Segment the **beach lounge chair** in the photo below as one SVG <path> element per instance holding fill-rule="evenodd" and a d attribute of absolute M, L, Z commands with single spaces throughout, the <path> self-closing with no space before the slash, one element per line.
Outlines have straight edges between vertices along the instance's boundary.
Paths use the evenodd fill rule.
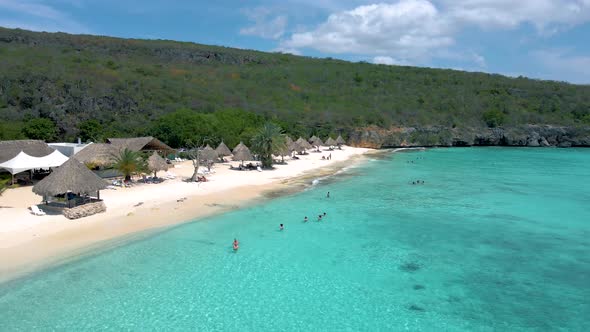
<path fill-rule="evenodd" d="M 36 205 L 34 205 L 30 207 L 30 208 L 33 214 L 37 216 L 42 216 L 47 214 Z"/>

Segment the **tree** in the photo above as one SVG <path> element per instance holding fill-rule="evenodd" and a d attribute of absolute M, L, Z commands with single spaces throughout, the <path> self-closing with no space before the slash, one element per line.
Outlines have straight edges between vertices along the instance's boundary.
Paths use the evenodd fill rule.
<path fill-rule="evenodd" d="M 27 121 L 22 128 L 22 132 L 27 138 L 48 141 L 54 141 L 57 137 L 58 131 L 56 126 L 54 122 L 49 119 L 45 118 L 34 118 Z"/>
<path fill-rule="evenodd" d="M 120 151 L 119 155 L 115 156 L 115 162 L 112 167 L 116 169 L 120 172 L 125 176 L 125 181 L 129 181 L 132 175 L 145 172 L 147 171 L 147 164 L 139 152 L 133 151 L 126 148 L 124 150 Z"/>
<path fill-rule="evenodd" d="M 252 139 L 252 151 L 259 155 L 263 168 L 272 168 L 273 161 L 272 156 L 274 154 L 279 154 L 285 147 L 286 141 L 281 129 L 278 125 L 269 122 L 264 125 L 254 136 Z"/>
<path fill-rule="evenodd" d="M 483 118 L 484 120 L 488 126 L 492 128 L 500 126 L 504 123 L 505 119 L 505 115 L 501 111 L 494 109 L 493 110 L 489 110 L 485 112 L 484 111 Z"/>
<path fill-rule="evenodd" d="M 83 142 L 91 141 L 95 142 L 99 142 L 103 141 L 104 137 L 104 129 L 100 122 L 96 120 L 92 119 L 80 123 L 79 127 L 79 131 L 80 137 Z"/>

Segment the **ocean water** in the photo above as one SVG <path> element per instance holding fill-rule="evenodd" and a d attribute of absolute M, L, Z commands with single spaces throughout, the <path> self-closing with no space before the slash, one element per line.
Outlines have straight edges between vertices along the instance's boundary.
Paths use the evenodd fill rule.
<path fill-rule="evenodd" d="M 0 286 L 0 331 L 62 330 L 67 331 L 92 330 L 295 331 L 590 331 L 590 149 L 561 149 L 464 148 L 386 154 L 320 182 L 306 191 L 201 221 L 185 224 Z M 240 240 L 240 250 L 234 254 L 231 244 L 235 236 Z M 328 216 L 318 223 L 317 215 L 325 211 Z M 285 223 L 285 231 L 279 231 L 279 223 Z M 410 184 L 419 178 L 424 184 Z"/>

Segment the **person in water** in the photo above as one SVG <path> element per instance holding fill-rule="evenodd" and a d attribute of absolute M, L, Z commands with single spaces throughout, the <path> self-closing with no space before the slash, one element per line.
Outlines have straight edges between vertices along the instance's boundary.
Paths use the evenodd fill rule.
<path fill-rule="evenodd" d="M 323 212 L 323 217 L 327 216 L 326 215 L 326 212 Z"/>
<path fill-rule="evenodd" d="M 318 221 L 321 221 L 322 219 L 322 215 L 320 215 L 322 214 L 318 215 Z"/>
<path fill-rule="evenodd" d="M 308 221 L 308 217 L 306 215 L 304 218 L 304 222 L 307 222 Z"/>
<path fill-rule="evenodd" d="M 233 247 L 234 251 L 238 250 L 239 246 L 239 243 L 237 239 L 235 238 L 233 242 Z"/>
<path fill-rule="evenodd" d="M 281 231 L 284 230 L 284 225 L 282 224 L 280 224 L 280 229 Z"/>
<path fill-rule="evenodd" d="M 330 198 L 330 192 L 327 192 L 327 193 L 326 197 L 329 198 Z"/>

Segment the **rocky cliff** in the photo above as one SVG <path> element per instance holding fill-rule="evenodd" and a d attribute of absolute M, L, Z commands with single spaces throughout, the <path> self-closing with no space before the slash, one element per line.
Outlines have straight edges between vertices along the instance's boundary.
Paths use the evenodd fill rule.
<path fill-rule="evenodd" d="M 398 127 L 387 129 L 371 127 L 356 129 L 349 133 L 348 143 L 353 146 L 375 148 L 428 146 L 441 146 L 445 147 L 456 146 L 513 146 L 544 147 L 548 146 L 565 147 L 590 147 L 590 127 L 569 127 L 528 125 L 519 127 L 503 128 L 463 128 L 433 127 Z"/>

